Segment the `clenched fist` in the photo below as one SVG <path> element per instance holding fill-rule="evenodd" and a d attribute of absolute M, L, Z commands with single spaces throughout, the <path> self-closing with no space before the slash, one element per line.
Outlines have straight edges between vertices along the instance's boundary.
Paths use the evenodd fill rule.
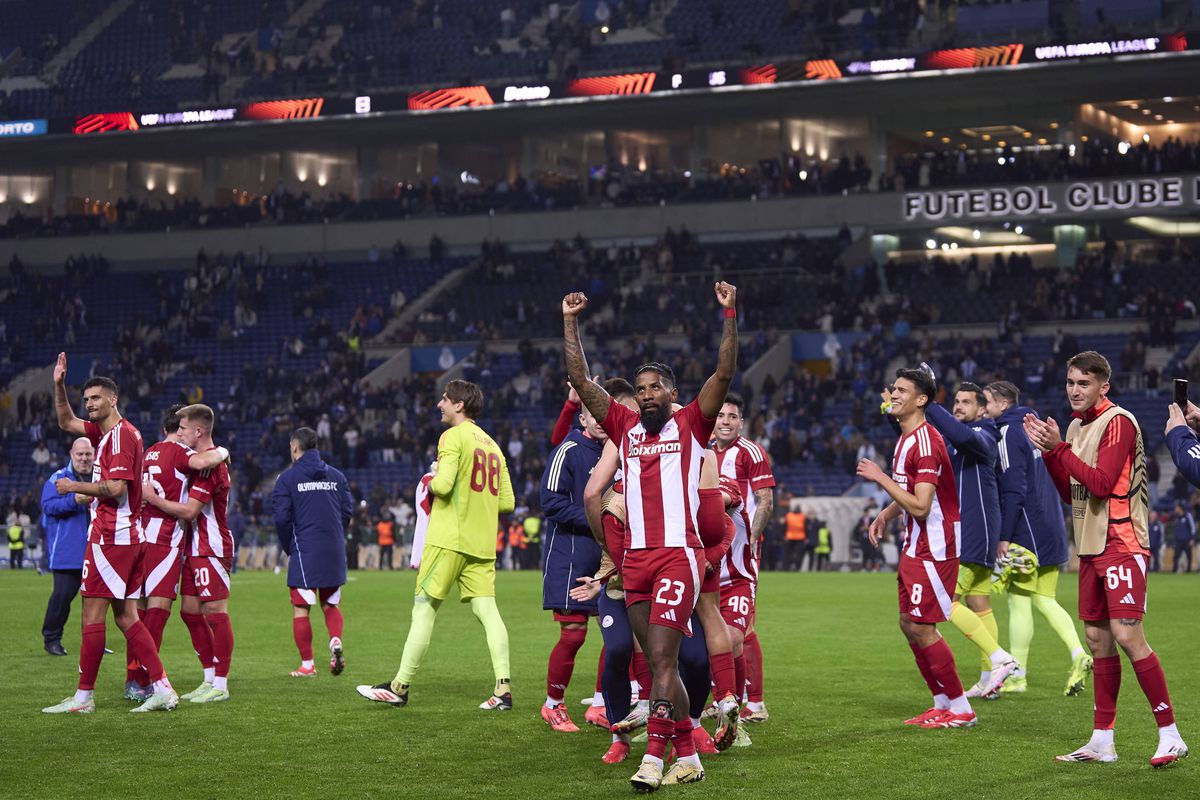
<path fill-rule="evenodd" d="M 716 297 L 721 307 L 727 309 L 736 308 L 736 287 L 724 281 L 720 281 L 715 284 L 715 291 Z"/>
<path fill-rule="evenodd" d="M 585 294 L 581 292 L 574 292 L 567 294 L 564 298 L 562 308 L 564 318 L 577 317 L 587 306 L 588 301 Z"/>

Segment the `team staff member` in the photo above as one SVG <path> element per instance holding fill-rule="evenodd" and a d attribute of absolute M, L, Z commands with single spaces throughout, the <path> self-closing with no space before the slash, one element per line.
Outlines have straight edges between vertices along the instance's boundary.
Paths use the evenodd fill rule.
<path fill-rule="evenodd" d="M 570 718 L 564 702 L 564 693 L 573 673 L 576 655 L 586 640 L 588 620 L 598 612 L 595 599 L 580 601 L 570 596 L 578 578 L 594 574 L 599 567 L 601 551 L 590 530 L 584 507 L 584 490 L 608 437 L 589 410 L 585 409 L 579 414 L 583 429 L 572 429 L 561 443 L 550 455 L 540 489 L 540 503 L 547 520 L 546 547 L 543 575 L 543 609 L 552 611 L 554 620 L 560 625 L 560 636 L 549 656 L 547 671 L 547 695 L 540 714 L 554 731 L 573 732 L 579 730 Z"/>
<path fill-rule="evenodd" d="M 80 588 L 89 521 L 88 512 L 89 496 L 76 494 L 59 495 L 54 483 L 61 478 L 83 482 L 90 482 L 95 451 L 87 437 L 79 437 L 73 444 L 69 454 L 71 463 L 52 474 L 43 486 L 41 501 L 45 544 L 48 566 L 53 576 L 53 590 L 47 606 L 42 630 L 45 650 L 51 655 L 64 656 L 68 654 L 61 642 L 64 628 L 69 616 L 71 605 Z"/>
<path fill-rule="evenodd" d="M 310 608 L 319 601 L 323 611 L 329 637 L 330 669 L 333 675 L 340 675 L 345 665 L 342 637 L 343 617 L 339 607 L 342 586 L 346 583 L 347 564 L 344 537 L 353 515 L 353 502 L 345 476 L 341 471 L 323 461 L 317 448 L 317 434 L 312 428 L 300 427 L 290 437 L 291 466 L 279 474 L 271 498 L 272 513 L 281 548 L 290 555 L 288 581 L 293 609 L 293 633 L 301 658 L 301 666 L 290 674 L 294 677 L 310 677 L 316 674 L 313 658 Z"/>
<path fill-rule="evenodd" d="M 1000 381 L 989 384 L 985 391 L 989 416 L 997 421 L 1001 434 L 999 472 L 1002 512 L 1000 555 L 1014 567 L 1008 592 L 1010 647 L 1022 670 L 1005 684 L 1004 692 L 1022 692 L 1028 687 L 1024 671 L 1034 633 L 1033 608 L 1037 609 L 1067 648 L 1072 663 L 1063 695 L 1073 696 L 1082 692 L 1093 666 L 1092 658 L 1083 650 L 1073 619 L 1055 598 L 1059 575 L 1069 556 L 1061 503 L 1049 474 L 1041 461 L 1041 454 L 1032 447 L 1022 428 L 1023 418 L 1033 410 L 1019 404 L 1019 388 L 1010 382 Z"/>
<path fill-rule="evenodd" d="M 1189 753 L 1176 727 L 1163 667 L 1147 642 L 1142 625 L 1147 597 L 1148 496 L 1143 438 L 1135 417 L 1106 398 L 1112 369 L 1104 356 L 1092 350 L 1074 355 L 1067 363 L 1066 394 L 1074 416 L 1063 442 L 1053 417 L 1043 421 L 1030 413 L 1022 423 L 1031 443 L 1044 453 L 1043 459 L 1063 501 L 1071 503 L 1076 550 L 1079 556 L 1079 609 L 1094 660 L 1094 731 L 1086 745 L 1057 759 L 1066 762 L 1111 762 L 1117 759 L 1113 738 L 1121 671 L 1118 645 L 1129 658 L 1159 728 L 1159 745 L 1150 762 L 1153 767 L 1167 766 Z"/>

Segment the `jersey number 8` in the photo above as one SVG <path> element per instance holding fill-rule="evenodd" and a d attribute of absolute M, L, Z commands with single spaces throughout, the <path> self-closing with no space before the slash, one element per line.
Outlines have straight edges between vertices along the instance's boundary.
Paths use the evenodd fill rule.
<path fill-rule="evenodd" d="M 473 456 L 473 462 L 470 480 L 470 490 L 482 493 L 486 488 L 493 496 L 498 496 L 500 484 L 500 472 L 501 468 L 499 456 L 494 453 L 485 453 L 481 448 L 475 448 Z"/>

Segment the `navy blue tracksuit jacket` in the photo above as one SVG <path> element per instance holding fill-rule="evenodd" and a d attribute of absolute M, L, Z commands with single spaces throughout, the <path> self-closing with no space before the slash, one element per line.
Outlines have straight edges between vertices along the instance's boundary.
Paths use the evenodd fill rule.
<path fill-rule="evenodd" d="M 602 444 L 585 436 L 582 430 L 573 429 L 558 447 L 551 452 L 540 488 L 540 503 L 547 522 L 544 535 L 543 609 L 563 609 L 575 612 L 596 612 L 597 602 L 580 603 L 567 596 L 570 589 L 578 585 L 576 578 L 593 575 L 600 565 L 601 549 L 593 537 L 585 515 L 583 500 L 585 487 L 602 451 Z"/>
<path fill-rule="evenodd" d="M 1041 566 L 1060 566 L 1068 561 L 1067 534 L 1061 499 L 1039 451 L 1032 447 L 1023 428 L 1023 417 L 1033 409 L 1022 406 L 1010 407 L 999 419 L 1000 433 L 1001 539 L 1023 546 L 1035 553 Z"/>
<path fill-rule="evenodd" d="M 926 420 L 942 434 L 949 452 L 958 489 L 962 538 L 959 561 L 991 567 L 995 565 L 1001 518 L 997 474 L 999 432 L 993 420 L 986 418 L 966 425 L 956 419 L 951 412 L 939 405 L 930 403 L 926 411 Z"/>
<path fill-rule="evenodd" d="M 1167 435 L 1166 440 L 1172 459 L 1178 470 L 1192 486 L 1200 487 L 1200 440 L 1188 426 L 1184 425 L 1172 429 Z"/>
<path fill-rule="evenodd" d="M 280 475 L 271 496 L 271 510 L 282 549 L 291 556 L 288 572 L 288 587 L 313 589 L 338 587 L 345 584 L 347 569 L 345 541 L 345 529 L 353 515 L 353 503 L 344 474 L 322 460 L 317 449 L 310 449 Z"/>

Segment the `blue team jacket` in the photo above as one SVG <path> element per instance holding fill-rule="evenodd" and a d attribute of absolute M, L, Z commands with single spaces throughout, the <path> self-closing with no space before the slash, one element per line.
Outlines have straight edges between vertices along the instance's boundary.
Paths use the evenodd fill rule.
<path fill-rule="evenodd" d="M 1175 428 L 1168 432 L 1166 440 L 1172 459 L 1178 470 L 1191 485 L 1200 487 L 1200 441 L 1192 430 L 1184 424 Z"/>
<path fill-rule="evenodd" d="M 1061 499 L 1042 460 L 1041 453 L 1032 447 L 1023 429 L 1023 418 L 1028 413 L 1035 413 L 1027 406 L 1010 407 L 999 419 L 1000 435 L 1001 539 L 1024 546 L 1034 552 L 1041 566 L 1059 566 L 1068 561 L 1067 535 Z"/>
<path fill-rule="evenodd" d="M 591 533 L 584 510 L 583 499 L 585 487 L 602 451 L 602 444 L 585 436 L 582 430 L 574 429 L 550 455 L 540 489 L 540 503 L 546 519 L 543 577 L 543 608 L 595 612 L 597 603 L 580 603 L 571 599 L 567 593 L 577 585 L 576 578 L 593 575 L 599 566 L 601 550 Z"/>
<path fill-rule="evenodd" d="M 88 506 L 75 504 L 75 494 L 59 495 L 55 487 L 55 481 L 61 478 L 89 481 L 91 476 L 77 476 L 69 464 L 52 474 L 44 484 L 41 497 L 42 525 L 45 532 L 45 545 L 49 569 L 82 569 L 88 534 L 89 519 Z"/>
<path fill-rule="evenodd" d="M 347 566 L 344 533 L 353 513 L 353 503 L 344 474 L 321 459 L 318 451 L 312 448 L 279 475 L 271 496 L 271 508 L 281 547 L 291 556 L 288 572 L 288 586 L 313 589 L 338 587 L 345 583 Z"/>
<path fill-rule="evenodd" d="M 990 567 L 994 566 L 1000 531 L 1000 506 L 996 471 L 999 435 L 994 421 L 985 419 L 969 424 L 958 421 L 951 412 L 936 404 L 930 404 L 926 411 L 926 420 L 942 434 L 950 455 L 958 491 L 962 539 L 960 553 L 960 561 Z"/>

